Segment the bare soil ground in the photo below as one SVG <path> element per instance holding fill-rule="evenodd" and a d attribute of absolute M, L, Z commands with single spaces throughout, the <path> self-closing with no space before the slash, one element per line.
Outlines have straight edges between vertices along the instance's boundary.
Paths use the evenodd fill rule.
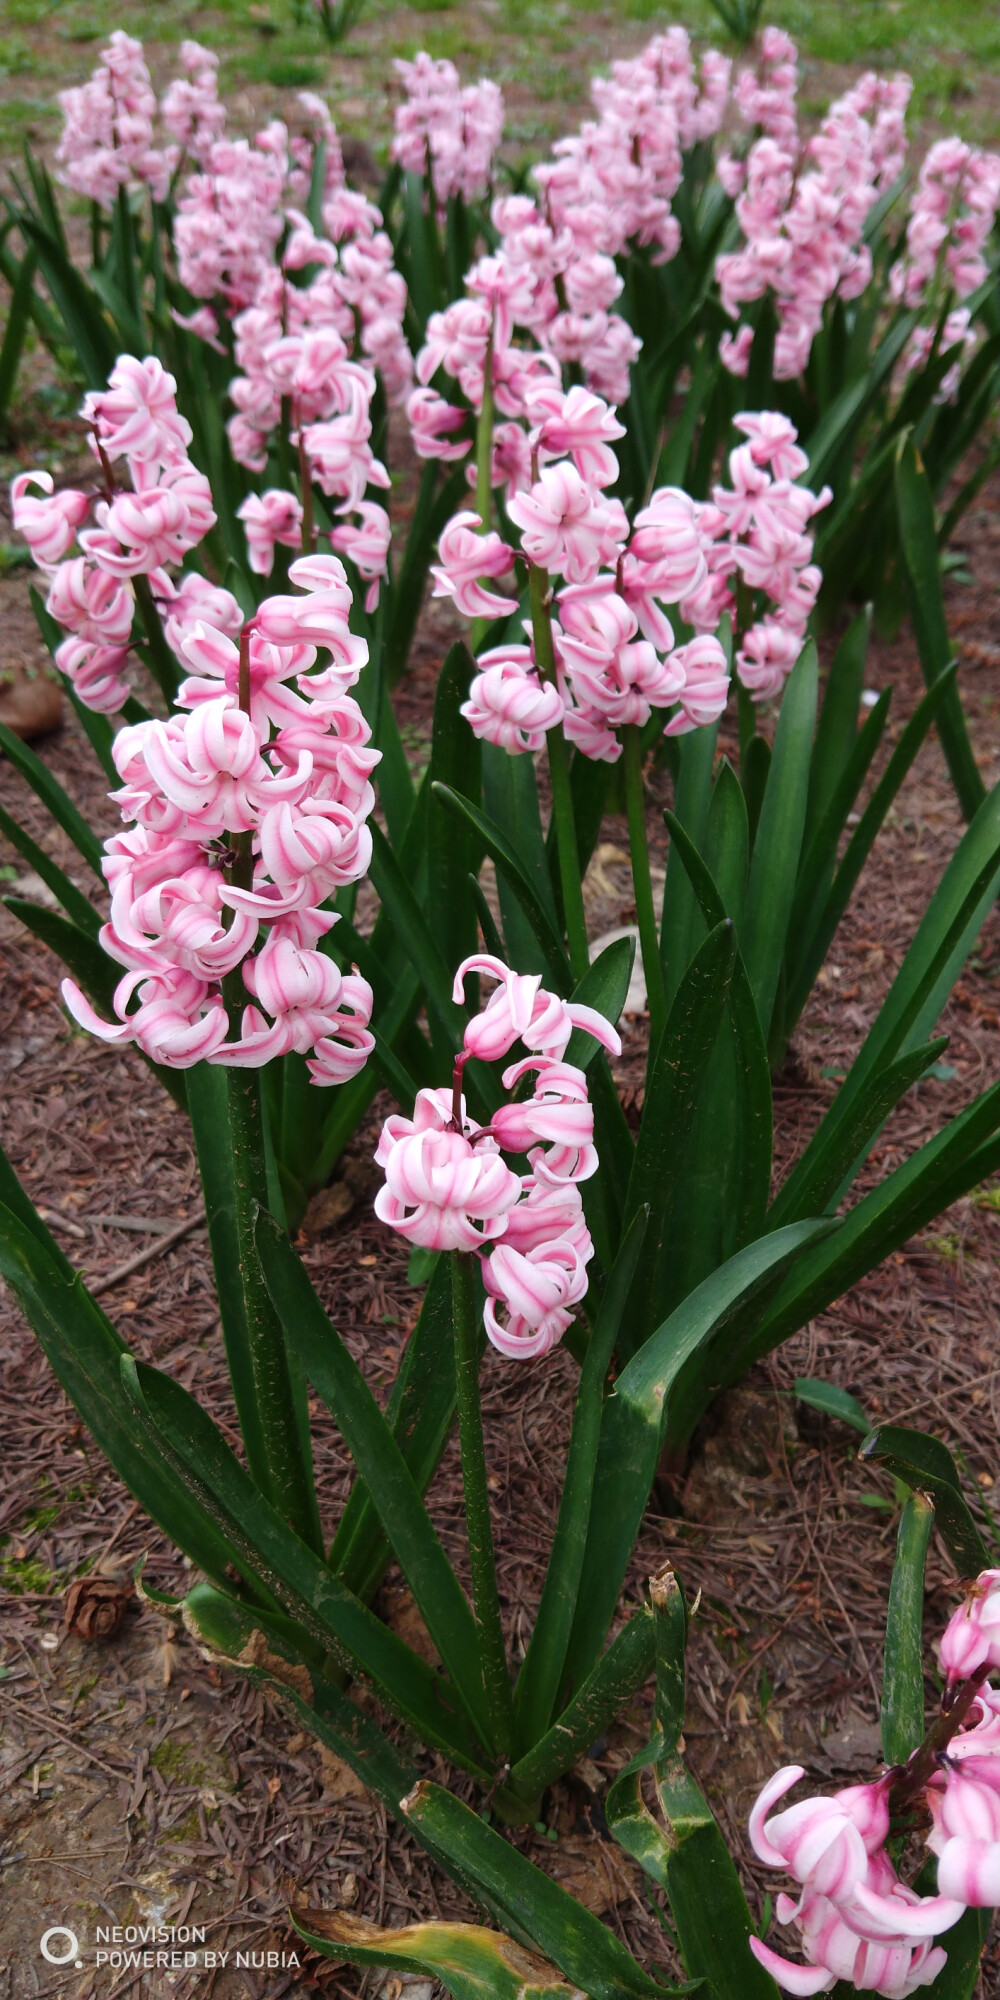
<path fill-rule="evenodd" d="M 0 1943 L 7 1995 L 274 2000 L 312 1982 L 357 1991 L 354 1974 L 251 1962 L 253 1953 L 292 1951 L 288 1902 L 339 1903 L 385 1923 L 470 1910 L 398 1828 L 266 1698 L 200 1658 L 179 1625 L 131 1602 L 118 1635 L 101 1644 L 62 1631 L 64 1588 L 83 1574 L 127 1578 L 140 1555 L 157 1589 L 182 1591 L 185 1567 L 120 1488 L 58 1389 L 36 1343 L 8 1302 L 3 1319 L 0 1411 L 6 1450 L 0 1537 L 3 1901 Z M 889 1483 L 855 1463 L 856 1436 L 796 1405 L 789 1385 L 805 1373 L 849 1387 L 870 1412 L 933 1429 L 961 1452 L 989 1508 L 998 1476 L 1000 1189 L 986 1186 L 959 1204 L 752 1375 L 699 1438 L 684 1489 L 648 1518 L 630 1588 L 669 1557 L 700 1605 L 692 1643 L 687 1748 L 750 1878 L 744 1823 L 755 1790 L 776 1765 L 796 1759 L 821 1786 L 863 1778 L 877 1767 L 880 1642 L 897 1525 Z M 5 911 L 0 922 L 4 1140 L 30 1192 L 140 1355 L 177 1374 L 225 1424 L 228 1414 L 224 1367 L 188 1127 L 135 1056 L 108 1052 L 72 1029 L 59 1003 L 54 961 Z M 877 1008 L 962 827 L 939 749 L 928 743 L 910 777 L 822 975 L 776 1090 L 779 1159 L 797 1154 Z M 514 1655 L 529 1633 L 557 1504 L 575 1367 L 562 1352 L 518 1368 L 489 1353 L 484 1393 L 505 1606 Z M 308 1218 L 301 1245 L 313 1279 L 372 1383 L 385 1390 L 419 1306 L 402 1249 L 371 1213 L 378 1104 L 340 1171 L 340 1194 Z M 518 1841 L 657 1968 L 675 1963 L 654 1898 L 602 1829 L 601 1791 L 646 1734 L 644 1697 Z M 945 1017 L 950 1074 L 913 1090 L 883 1133 L 869 1170 L 882 1173 L 999 1073 L 1000 932 L 993 916 Z M 964 532 L 971 583 L 951 585 L 948 606 L 977 753 L 988 783 L 1000 775 L 1000 621 L 996 582 L 1000 487 L 996 481 Z M 37 1944 L 49 1924 L 70 1924 L 84 1941 L 110 1922 L 203 1924 L 207 1949 L 231 1953 L 224 1969 L 134 1974 L 47 1966 Z M 595 931 L 629 919 L 625 828 L 609 819 L 588 894 Z M 95 824 L 110 829 L 114 815 L 71 720 L 43 753 Z M 919 671 L 908 634 L 872 648 L 870 684 L 894 686 L 892 741 L 921 692 Z M 448 631 L 429 621 L 402 708 L 417 750 Z M 461 1571 L 459 1464 L 450 1450 L 431 1489 L 432 1512 Z M 324 1518 L 332 1524 L 349 1482 L 347 1455 L 318 1417 L 317 1454 Z M 21 576 L 0 580 L 3 648 L 36 649 Z M 52 836 L 29 792 L 6 770 L 3 795 L 87 889 L 73 851 Z M 939 1627 L 956 1595 L 948 1560 L 933 1550 L 927 1630 Z M 411 1639 L 420 1625 L 399 1578 L 388 1578 L 381 1607 Z M 620 1071 L 626 1091 L 640 1075 L 644 1024 L 633 1023 Z M 6 884 L 34 893 L 19 857 L 8 852 Z"/>

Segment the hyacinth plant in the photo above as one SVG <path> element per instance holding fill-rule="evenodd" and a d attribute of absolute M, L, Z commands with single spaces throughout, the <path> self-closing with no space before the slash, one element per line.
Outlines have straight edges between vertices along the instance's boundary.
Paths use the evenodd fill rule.
<path fill-rule="evenodd" d="M 505 1818 L 533 1818 L 540 1796 L 654 1669 L 657 1594 L 616 1629 L 622 1585 L 658 1463 L 680 1458 L 709 1399 L 1000 1162 L 1000 1101 L 989 1090 L 842 1214 L 882 1122 L 944 1046 L 928 1039 L 1000 885 L 1000 798 L 979 803 L 845 1085 L 780 1189 L 771 1191 L 771 1080 L 889 806 L 933 722 L 952 753 L 962 744 L 940 594 L 933 497 L 910 436 L 895 471 L 931 686 L 848 833 L 886 724 L 887 696 L 860 725 L 867 620 L 852 624 L 820 689 L 810 625 L 823 583 L 814 536 L 835 504 L 782 408 L 748 405 L 689 492 L 668 432 L 635 485 L 636 338 L 613 308 L 614 258 L 558 213 L 559 173 L 548 177 L 549 222 L 516 207 L 451 304 L 416 323 L 378 212 L 344 186 L 333 128 L 313 104 L 314 140 L 271 127 L 253 146 L 223 140 L 212 65 L 192 46 L 166 122 L 184 156 L 156 149 L 140 51 L 124 37 L 69 118 L 62 168 L 97 201 L 98 311 L 50 246 L 59 217 L 31 225 L 54 305 L 101 339 L 82 413 L 95 455 L 94 485 L 55 492 L 44 473 L 15 481 L 14 513 L 47 585 L 39 617 L 125 822 L 103 849 L 41 761 L 6 735 L 3 746 L 110 891 L 108 922 L 5 810 L 1 823 L 62 906 L 10 905 L 67 963 L 66 1005 L 86 1031 L 137 1047 L 189 1113 L 201 1169 L 241 1457 L 179 1384 L 134 1359 L 4 1166 L 2 1268 L 81 1414 L 140 1501 L 205 1574 L 185 1610 L 206 1643 L 298 1690 L 311 1724 L 395 1807 L 415 1781 L 348 1679 L 479 1784 Z M 379 1216 L 413 1247 L 427 1297 L 383 1413 L 316 1298 L 284 1228 L 307 1186 L 322 1181 L 383 1082 L 397 1099 L 379 1140 Z M 563 1500 L 532 1636 L 515 1677 L 504 1646 L 477 1391 L 484 1339 L 511 1361 L 540 1361 L 561 1339 L 581 1364 Z M 609 1065 L 633 964 L 627 938 L 591 959 L 582 880 L 610 799 L 625 806 L 651 1038 L 640 1130 L 624 1118 Z M 494 98 L 470 106 L 432 67 L 416 65 L 397 144 L 429 159 L 435 200 L 410 212 L 476 231 Z M 404 755 L 388 684 L 404 662 L 427 571 L 470 626 L 439 675 L 429 769 L 416 785 Z M 423 1498 L 456 1418 L 466 1500 L 471 1596 L 447 1560 Z M 358 1473 L 339 1524 L 318 1518 L 305 1383 L 333 1412 Z M 427 472 L 397 571 L 380 424 L 398 403 Z M 135 183 L 153 193 L 136 329 L 176 362 L 117 348 Z M 429 1669 L 369 1608 L 390 1560 L 405 1574 L 443 1664 Z M 646 774 L 653 757 L 672 768 L 674 812 L 662 910 L 649 871 Z M 587 1938 L 607 1990 L 652 1991 L 597 1924 Z M 435 1817 L 419 1836 L 463 1880 L 483 1881 Z M 573 313 L 587 317 L 601 382 L 574 380 Z M 773 1993 L 742 1918 L 741 1993 Z M 356 892 L 367 875 L 381 908 L 363 923 Z M 717 754 L 727 704 L 735 715 L 731 763 Z"/>
<path fill-rule="evenodd" d="M 668 1569 L 649 1580 L 657 1678 L 651 1738 L 615 1778 L 605 1799 L 608 1831 L 662 1894 L 684 1971 L 711 2000 L 758 2000 L 861 1991 L 901 2000 L 925 1990 L 940 2000 L 971 2000 L 992 1913 L 1000 1905 L 999 1692 L 988 1677 L 1000 1669 L 1000 1581 L 992 1523 L 982 1532 L 967 1502 L 953 1457 L 937 1439 L 888 1425 L 864 1439 L 860 1459 L 892 1473 L 905 1497 L 888 1605 L 881 1707 L 882 1769 L 870 1782 L 782 1805 L 805 1774 L 800 1765 L 785 1766 L 765 1784 L 748 1818 L 746 1844 L 763 1868 L 778 1871 L 792 1886 L 753 1914 L 706 1798 L 684 1761 L 685 1653 L 689 1616 L 679 1579 Z M 553 1996 L 663 1993 L 664 1978 L 622 1958 L 618 1941 L 478 1818 L 437 1788 L 402 1770 L 411 1783 L 400 1808 L 417 1840 L 440 1843 L 456 1871 L 462 1867 L 497 1929 L 430 1921 L 388 1931 L 342 1911 L 300 1910 L 293 1920 L 307 1942 L 329 1960 L 430 1974 L 457 2000 L 485 1991 L 500 2000 L 526 1989 Z M 936 1648 L 935 1710 L 928 1726 L 923 1604 L 926 1557 L 935 1524 L 956 1571 L 961 1598 Z M 267 1686 L 282 1685 L 273 1661 L 256 1675 Z"/>

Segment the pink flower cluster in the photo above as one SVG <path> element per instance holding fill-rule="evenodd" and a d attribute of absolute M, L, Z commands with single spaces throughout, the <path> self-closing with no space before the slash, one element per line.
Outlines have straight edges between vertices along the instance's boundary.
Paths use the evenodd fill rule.
<path fill-rule="evenodd" d="M 132 578 L 145 575 L 155 596 L 170 601 L 177 594 L 164 566 L 179 562 L 204 539 L 216 520 L 209 483 L 187 456 L 192 431 L 176 407 L 174 379 L 153 356 L 141 361 L 128 355 L 119 358 L 104 391 L 87 393 L 81 410 L 105 469 L 107 489 L 103 499 L 74 488 L 54 494 L 52 477 L 43 471 L 19 474 L 11 484 L 13 527 L 28 540 L 35 561 L 49 579 L 47 610 L 67 632 L 54 657 L 86 706 L 101 712 L 117 712 L 130 693 L 124 673 L 131 641 L 134 604 Z M 111 481 L 113 464 L 124 460 L 131 487 L 116 491 Z"/>
<path fill-rule="evenodd" d="M 120 190 L 138 182 L 147 184 L 156 200 L 164 200 L 180 154 L 176 148 L 159 149 L 154 143 L 154 125 L 157 103 L 141 43 L 117 29 L 87 83 L 59 94 L 64 123 L 56 155 L 58 179 L 78 193 L 110 209 Z"/>
<path fill-rule="evenodd" d="M 356 973 L 344 974 L 318 945 L 338 919 L 322 905 L 339 886 L 359 880 L 370 863 L 371 772 L 379 759 L 360 709 L 349 693 L 367 659 L 367 647 L 349 629 L 351 595 L 341 563 L 329 556 L 300 559 L 289 571 L 301 594 L 267 598 L 235 642 L 223 631 L 199 620 L 182 644 L 192 673 L 179 690 L 177 714 L 122 728 L 112 750 L 122 784 L 116 794 L 127 829 L 106 842 L 104 872 L 111 894 L 110 920 L 100 935 L 106 952 L 127 970 L 114 992 L 116 1023 L 105 1023 L 71 979 L 62 984 L 66 1004 L 80 1025 L 109 1043 L 134 1043 L 154 1061 L 182 1069 L 200 1061 L 256 1067 L 293 1050 L 305 1056 L 316 1084 L 341 1084 L 361 1070 L 371 1050 L 372 989 Z M 331 657 L 317 672 L 319 646 Z"/>
<path fill-rule="evenodd" d="M 416 368 L 418 385 L 407 407 L 417 452 L 424 457 L 462 458 L 472 446 L 468 409 L 480 409 L 492 319 L 492 384 L 497 407 L 509 418 L 524 415 L 523 387 L 535 379 L 537 358 L 524 350 L 524 336 L 546 351 L 547 367 L 578 366 L 587 386 L 614 404 L 627 400 L 630 370 L 641 345 L 615 305 L 624 285 L 615 262 L 632 242 L 650 247 L 659 262 L 676 254 L 681 232 L 669 205 L 682 177 L 684 149 L 719 130 L 728 91 L 729 61 L 709 50 L 696 74 L 686 33 L 677 27 L 654 39 L 636 61 L 613 64 L 611 78 L 595 78 L 591 92 L 599 116 L 556 145 L 553 158 L 533 169 L 537 193 L 497 197 L 490 213 L 500 241 L 467 275 L 467 297 L 431 318 Z M 527 467 L 512 455 L 517 449 L 500 427 L 496 460 L 503 476 L 524 484 Z M 458 385 L 467 407 L 450 401 L 431 384 L 440 369 Z"/>
<path fill-rule="evenodd" d="M 771 1817 L 774 1807 L 804 1774 L 798 1765 L 779 1771 L 764 1788 L 750 1818 L 750 1840 L 759 1859 L 792 1875 L 801 1890 L 798 1900 L 780 1894 L 776 1905 L 779 1922 L 796 1926 L 808 1964 L 793 1965 L 757 1939 L 750 1939 L 754 1954 L 786 1992 L 801 1996 L 829 1991 L 839 1978 L 894 2000 L 932 1984 L 946 1961 L 946 1951 L 932 1940 L 950 1929 L 967 1908 L 1000 1907 L 1000 1694 L 982 1676 L 1000 1667 L 1000 1570 L 982 1572 L 950 1620 L 940 1644 L 940 1663 L 946 1686 L 944 1718 L 965 1693 L 948 1740 L 915 1780 L 908 1808 L 920 1799 L 931 1820 L 925 1843 L 937 1861 L 937 1895 L 921 1898 L 901 1882 L 884 1846 L 889 1833 L 892 1783 L 903 1773 L 888 1772 L 874 1783 L 803 1801 Z"/>
<path fill-rule="evenodd" d="M 585 1073 L 563 1059 L 573 1028 L 584 1030 L 612 1054 L 620 1051 L 619 1037 L 605 1018 L 590 1008 L 561 999 L 542 988 L 540 978 L 514 973 L 496 958 L 478 953 L 460 964 L 454 983 L 455 1004 L 463 1003 L 465 975 L 478 971 L 498 982 L 484 1008 L 468 1023 L 452 1089 L 420 1090 L 412 1118 L 392 1114 L 385 1123 L 375 1156 L 386 1177 L 374 1204 L 380 1218 L 413 1243 L 432 1249 L 471 1252 L 479 1256 L 487 1295 L 483 1320 L 490 1342 L 509 1358 L 529 1358 L 547 1352 L 562 1338 L 587 1290 L 586 1266 L 593 1253 L 578 1184 L 598 1170 Z M 502 1085 L 511 1095 L 484 1127 L 469 1117 L 462 1091 L 462 1070 L 470 1056 L 491 1063 L 506 1058 L 517 1044 L 525 1053 L 502 1071 Z M 512 1165 L 504 1154 L 528 1158 L 528 1173 Z M 528 1077 L 535 1079 L 530 1096 L 522 1090 Z"/>
<path fill-rule="evenodd" d="M 932 1940 L 957 1922 L 966 1905 L 946 1895 L 922 1898 L 902 1883 L 884 1847 L 890 1825 L 887 1777 L 871 1785 L 853 1786 L 828 1797 L 809 1798 L 774 1815 L 773 1808 L 803 1775 L 803 1768 L 794 1764 L 777 1772 L 760 1793 L 749 1822 L 750 1840 L 758 1859 L 793 1876 L 800 1888 L 798 1898 L 780 1893 L 775 1904 L 779 1923 L 795 1926 L 808 1964 L 791 1963 L 756 1937 L 750 1937 L 751 1951 L 786 1993 L 804 1996 L 830 1991 L 839 1978 L 891 2000 L 901 2000 L 933 1982 L 946 1962 L 947 1952 Z"/>
<path fill-rule="evenodd" d="M 737 321 L 744 305 L 772 294 L 778 315 L 774 363 L 775 379 L 793 379 L 804 371 L 827 304 L 835 296 L 848 301 L 859 297 L 872 279 L 872 257 L 862 232 L 876 197 L 900 169 L 905 151 L 904 117 L 911 86 L 908 77 L 879 78 L 872 72 L 832 105 L 819 130 L 808 141 L 800 138 L 796 116 L 797 59 L 794 43 L 780 31 L 769 27 L 762 38 L 762 79 L 746 68 L 740 74 L 733 94 L 746 121 L 760 130 L 744 162 L 722 152 L 716 167 L 726 192 L 735 197 L 736 214 L 744 239 L 741 247 L 716 258 L 716 275 L 725 311 Z M 754 329 L 744 322 L 734 334 L 723 334 L 719 352 L 730 373 L 746 376 Z"/>
<path fill-rule="evenodd" d="M 946 295 L 963 302 L 979 288 L 989 272 L 984 253 L 1000 207 L 1000 155 L 974 149 L 955 137 L 934 144 L 922 164 L 909 215 L 904 254 L 890 271 L 890 295 L 908 307 L 926 306 L 932 321 L 915 329 L 903 356 L 904 373 L 921 367 L 932 353 L 937 335 L 933 321 L 935 304 Z M 934 401 L 953 400 L 960 382 L 963 358 L 977 343 L 969 309 L 960 303 L 946 315 L 940 338 L 940 352 L 957 346 L 959 354 L 943 378 Z"/>
<path fill-rule="evenodd" d="M 645 724 L 654 711 L 672 711 L 666 733 L 676 735 L 718 719 L 730 690 L 726 657 L 715 632 L 722 614 L 736 607 L 732 585 L 741 577 L 755 612 L 736 659 L 740 678 L 758 700 L 778 694 L 798 656 L 821 579 L 806 524 L 830 496 L 827 488 L 817 497 L 798 482 L 808 465 L 790 421 L 780 414 L 741 415 L 735 421 L 748 440 L 729 456 L 731 487 L 717 486 L 709 503 L 696 503 L 677 488 L 658 489 L 630 528 L 621 503 L 605 494 L 618 472 L 613 444 L 624 432 L 612 408 L 578 385 L 564 393 L 551 376 L 536 383 L 526 397 L 534 425 L 521 442 L 533 476 L 528 486 L 508 493 L 507 517 L 520 532 L 520 547 L 513 548 L 469 510 L 454 516 L 440 538 L 433 594 L 449 597 L 469 619 L 509 615 L 512 601 L 486 585 L 507 576 L 522 557 L 555 581 L 552 628 L 556 675 L 543 675 L 533 643 L 506 642 L 482 654 L 463 711 L 476 735 L 514 753 L 535 752 L 557 725 L 586 756 L 613 762 L 622 754 L 617 731 L 626 724 Z M 678 645 L 664 607 L 674 605 L 696 636 Z"/>
<path fill-rule="evenodd" d="M 696 509 L 709 574 L 701 592 L 685 600 L 681 611 L 699 632 L 711 630 L 724 611 L 734 611 L 733 584 L 740 579 L 754 607 L 754 621 L 744 629 L 735 664 L 741 682 L 758 701 L 777 697 L 798 657 L 823 576 L 813 559 L 813 539 L 807 525 L 832 499 L 829 486 L 815 494 L 801 483 L 809 465 L 791 421 L 779 412 L 735 415 L 733 422 L 748 440 L 729 454 L 729 486 L 715 485 L 711 502 Z"/>
<path fill-rule="evenodd" d="M 938 281 L 941 294 L 951 292 L 959 301 L 968 298 L 982 283 L 989 272 L 984 254 L 1000 204 L 1000 155 L 979 150 L 954 137 L 934 143 L 922 163 L 907 222 L 905 253 L 890 273 L 892 296 L 910 307 L 922 304 Z"/>
<path fill-rule="evenodd" d="M 429 174 L 438 210 L 443 210 L 450 198 L 461 197 L 467 204 L 483 199 L 490 189 L 494 155 L 503 134 L 504 106 L 501 90 L 487 79 L 463 88 L 455 66 L 448 60 L 436 61 L 423 51 L 412 61 L 395 60 L 394 66 L 406 96 L 396 112 L 391 157 L 405 169 L 418 175 Z"/>

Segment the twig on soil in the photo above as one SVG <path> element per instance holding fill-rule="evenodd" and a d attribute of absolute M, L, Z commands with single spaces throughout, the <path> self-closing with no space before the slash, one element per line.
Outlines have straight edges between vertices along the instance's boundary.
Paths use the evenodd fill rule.
<path fill-rule="evenodd" d="M 204 1216 L 196 1215 L 185 1220 L 167 1235 L 161 1237 L 112 1271 L 87 1286 L 91 1296 L 96 1296 L 118 1284 L 122 1280 L 162 1255 L 194 1230 L 205 1225 Z"/>

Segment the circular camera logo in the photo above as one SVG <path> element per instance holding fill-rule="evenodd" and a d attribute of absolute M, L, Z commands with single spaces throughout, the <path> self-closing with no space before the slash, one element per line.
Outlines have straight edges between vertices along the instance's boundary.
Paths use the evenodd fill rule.
<path fill-rule="evenodd" d="M 64 1926 L 56 1926 L 48 1929 L 41 1938 L 39 1948 L 44 1959 L 52 1965 L 63 1966 L 73 1963 L 78 1968 L 83 1964 L 78 1955 L 80 1950 L 78 1938 L 73 1930 Z"/>

